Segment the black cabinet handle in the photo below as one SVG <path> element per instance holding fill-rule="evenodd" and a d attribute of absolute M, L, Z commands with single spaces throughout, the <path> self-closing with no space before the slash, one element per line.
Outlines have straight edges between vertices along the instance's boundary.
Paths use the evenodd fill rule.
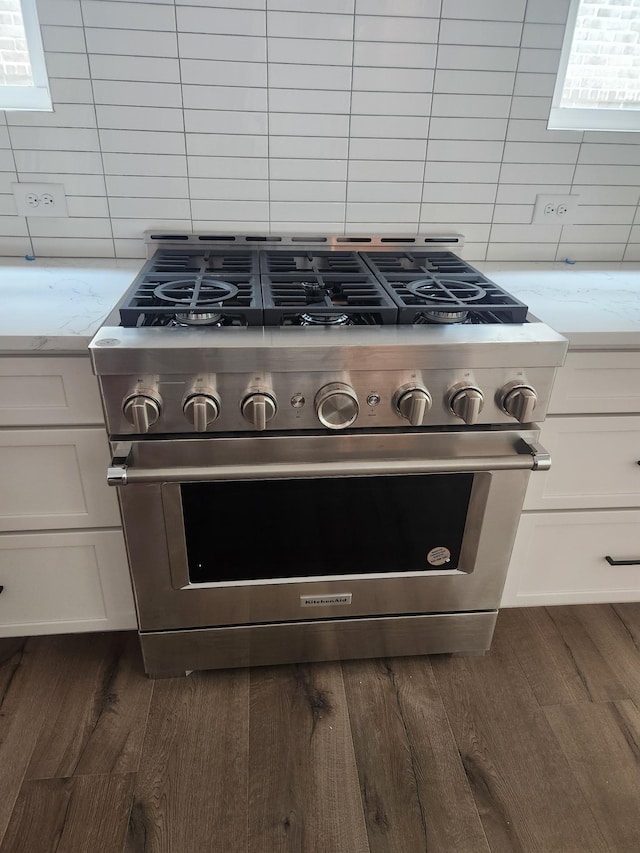
<path fill-rule="evenodd" d="M 640 565 L 640 559 L 634 560 L 615 560 L 611 557 L 607 555 L 605 559 L 609 564 L 613 566 L 630 565 Z"/>

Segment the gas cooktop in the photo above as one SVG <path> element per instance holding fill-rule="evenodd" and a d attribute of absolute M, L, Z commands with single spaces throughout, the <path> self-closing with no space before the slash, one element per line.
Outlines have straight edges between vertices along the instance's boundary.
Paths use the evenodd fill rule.
<path fill-rule="evenodd" d="M 347 252 L 339 242 L 327 249 L 323 242 L 329 238 L 262 238 L 264 242 L 250 243 L 251 238 L 149 234 L 146 242 L 155 249 L 119 306 L 119 325 L 125 327 L 207 327 L 212 330 L 224 327 L 318 327 L 468 324 L 520 324 L 526 322 L 528 308 L 451 251 L 443 251 L 440 242 L 455 242 L 456 238 L 439 238 L 437 250 L 420 243 L 418 238 L 334 238 L 350 244 Z"/>

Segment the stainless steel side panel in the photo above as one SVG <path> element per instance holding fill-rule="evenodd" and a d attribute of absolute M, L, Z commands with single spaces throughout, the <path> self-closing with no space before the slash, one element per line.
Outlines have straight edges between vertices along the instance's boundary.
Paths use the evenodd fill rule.
<path fill-rule="evenodd" d="M 242 667 L 330 660 L 341 660 L 446 653 L 482 653 L 490 647 L 497 616 L 497 611 L 485 612 L 434 614 L 414 616 L 334 620 L 221 628 L 200 630 L 144 633 L 140 636 L 146 672 L 152 677 L 175 676 L 189 670 Z"/>

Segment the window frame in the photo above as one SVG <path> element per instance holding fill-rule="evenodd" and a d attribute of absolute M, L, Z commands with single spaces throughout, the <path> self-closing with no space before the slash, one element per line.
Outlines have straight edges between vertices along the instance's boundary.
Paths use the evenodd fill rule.
<path fill-rule="evenodd" d="M 640 109 L 569 108 L 560 106 L 575 30 L 580 0 L 572 0 L 569 9 L 550 113 L 547 124 L 549 130 L 559 130 L 627 132 L 640 131 Z"/>
<path fill-rule="evenodd" d="M 21 110 L 44 111 L 53 111 L 41 33 L 36 8 L 36 0 L 20 0 L 20 4 L 32 73 L 33 85 L 0 85 L 0 110 L 16 111 Z"/>

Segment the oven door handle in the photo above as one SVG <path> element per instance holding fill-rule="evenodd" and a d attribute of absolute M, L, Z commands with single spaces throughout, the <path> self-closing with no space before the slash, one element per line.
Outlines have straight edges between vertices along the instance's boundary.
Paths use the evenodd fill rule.
<path fill-rule="evenodd" d="M 549 453 L 537 443 L 530 443 L 521 439 L 515 453 L 511 455 L 422 459 L 395 459 L 324 462 L 312 464 L 288 463 L 245 465 L 184 466 L 153 468 L 137 468 L 128 464 L 128 458 L 117 452 L 107 473 L 107 483 L 112 486 L 123 486 L 129 484 L 172 483 L 266 479 L 408 474 L 449 473 L 473 473 L 512 470 L 548 470 L 551 464 Z"/>

